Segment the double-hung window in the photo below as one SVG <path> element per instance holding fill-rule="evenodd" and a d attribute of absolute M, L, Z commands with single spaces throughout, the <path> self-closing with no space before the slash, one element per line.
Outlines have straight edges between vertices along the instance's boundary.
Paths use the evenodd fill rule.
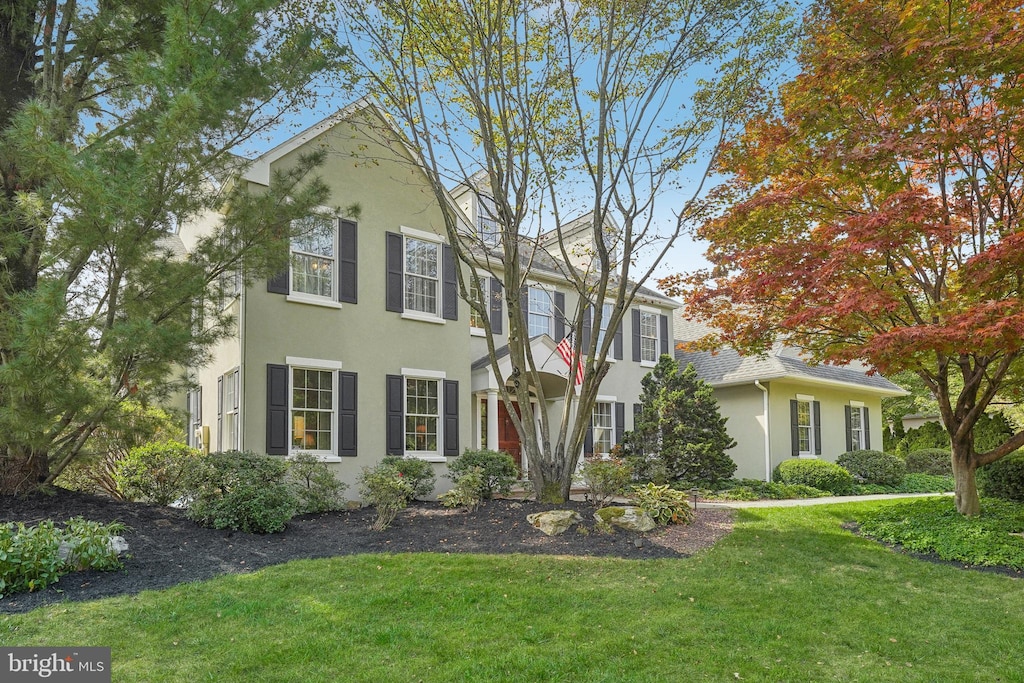
<path fill-rule="evenodd" d="M 406 236 L 405 242 L 405 309 L 431 315 L 438 315 L 439 265 L 440 243 L 428 241 Z"/>
<path fill-rule="evenodd" d="M 336 252 L 335 248 L 337 220 L 331 216 L 315 213 L 305 218 L 293 221 L 293 235 L 291 249 L 291 293 L 330 300 L 335 299 L 336 275 Z"/>
<path fill-rule="evenodd" d="M 539 286 L 529 286 L 528 291 L 528 334 L 531 338 L 543 334 L 553 336 L 554 308 L 551 293 Z"/>
<path fill-rule="evenodd" d="M 335 372 L 331 370 L 297 367 L 292 367 L 291 372 L 291 452 L 303 451 L 325 456 L 334 455 L 335 450 L 334 439 L 336 425 Z"/>
<path fill-rule="evenodd" d="M 436 455 L 440 452 L 438 443 L 440 412 L 439 389 L 440 380 L 408 377 L 405 380 L 405 452 L 420 455 Z"/>
<path fill-rule="evenodd" d="M 658 336 L 659 316 L 657 313 L 641 310 L 640 315 L 639 335 L 640 341 L 640 360 L 644 363 L 656 363 L 658 359 L 658 354 L 659 340 Z"/>
<path fill-rule="evenodd" d="M 868 408 L 858 401 L 851 401 L 850 405 L 846 406 L 847 450 L 861 450 L 870 448 Z"/>
<path fill-rule="evenodd" d="M 792 455 L 802 457 L 814 457 L 821 454 L 821 419 L 820 402 L 815 400 L 813 396 L 798 394 L 795 399 L 790 401 L 791 425 Z"/>
<path fill-rule="evenodd" d="M 614 444 L 613 404 L 609 402 L 596 402 L 594 406 L 592 417 L 593 441 L 593 455 L 607 455 Z"/>
<path fill-rule="evenodd" d="M 239 371 L 237 368 L 221 376 L 220 382 L 218 446 L 220 450 L 235 450 L 239 448 L 239 422 L 238 418 L 239 412 Z"/>
<path fill-rule="evenodd" d="M 609 327 L 611 317 L 613 313 L 613 304 L 609 303 L 604 303 L 602 307 L 602 318 L 597 335 L 597 350 L 600 351 Z M 610 355 L 609 360 L 615 360 Z"/>
<path fill-rule="evenodd" d="M 500 244 L 501 230 L 497 220 L 497 208 L 494 199 L 488 196 L 477 194 L 477 226 L 478 236 L 485 245 L 494 246 Z"/>
<path fill-rule="evenodd" d="M 470 285 L 470 301 L 482 303 L 485 310 L 489 311 L 489 299 L 490 278 L 482 276 L 478 277 L 479 287 L 476 282 L 471 280 Z M 485 325 L 482 314 L 475 307 L 470 306 L 470 327 L 475 330 L 485 330 Z"/>

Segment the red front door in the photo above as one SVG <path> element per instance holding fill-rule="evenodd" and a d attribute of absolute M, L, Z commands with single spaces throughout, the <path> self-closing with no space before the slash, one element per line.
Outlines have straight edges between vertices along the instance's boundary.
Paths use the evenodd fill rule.
<path fill-rule="evenodd" d="M 517 466 L 521 471 L 522 467 L 521 445 L 519 436 L 503 400 L 498 400 L 498 450 L 506 452 L 511 455 Z M 513 403 L 517 415 L 521 415 L 519 408 L 517 403 Z"/>

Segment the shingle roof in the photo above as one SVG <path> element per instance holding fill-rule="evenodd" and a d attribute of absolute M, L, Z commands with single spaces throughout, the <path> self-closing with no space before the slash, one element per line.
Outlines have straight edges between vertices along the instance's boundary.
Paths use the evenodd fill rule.
<path fill-rule="evenodd" d="M 712 386 L 726 386 L 764 381 L 786 379 L 816 383 L 853 385 L 891 395 L 902 395 L 906 393 L 903 389 L 880 375 L 868 375 L 866 366 L 857 362 L 842 366 L 817 364 L 813 365 L 801 358 L 799 350 L 778 343 L 763 356 L 742 356 L 733 349 L 724 348 L 716 352 L 693 352 L 676 350 L 676 359 L 683 363 L 692 363 L 700 378 Z M 675 318 L 676 341 L 693 341 L 714 331 L 711 327 L 695 321 L 686 320 L 677 314 Z"/>

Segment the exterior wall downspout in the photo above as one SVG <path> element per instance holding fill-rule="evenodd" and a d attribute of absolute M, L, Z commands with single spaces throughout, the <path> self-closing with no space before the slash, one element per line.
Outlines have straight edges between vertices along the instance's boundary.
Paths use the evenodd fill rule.
<path fill-rule="evenodd" d="M 759 380 L 755 380 L 754 385 L 763 392 L 764 437 L 765 476 L 765 481 L 770 483 L 772 474 L 770 448 L 770 431 L 769 398 L 769 392 L 768 388 L 761 384 Z"/>

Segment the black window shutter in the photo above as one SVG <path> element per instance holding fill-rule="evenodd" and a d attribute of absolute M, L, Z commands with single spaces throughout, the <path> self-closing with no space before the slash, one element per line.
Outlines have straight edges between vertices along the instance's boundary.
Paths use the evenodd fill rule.
<path fill-rule="evenodd" d="M 615 334 L 613 348 L 613 357 L 618 360 L 622 360 L 624 358 L 623 349 L 623 323 L 621 319 L 615 331 Z"/>
<path fill-rule="evenodd" d="M 443 398 L 444 432 L 443 439 L 444 443 L 443 454 L 447 456 L 459 456 L 459 392 L 458 381 L 443 380 Z"/>
<path fill-rule="evenodd" d="M 815 455 L 821 455 L 822 451 L 821 436 L 821 428 L 820 405 L 819 401 L 812 401 L 813 417 L 814 445 L 814 451 Z"/>
<path fill-rule="evenodd" d="M 267 407 L 266 430 L 266 453 L 272 455 L 284 455 L 288 454 L 289 437 L 288 433 L 289 387 L 289 369 L 287 365 L 267 364 Z"/>
<path fill-rule="evenodd" d="M 350 372 L 339 372 L 338 421 L 338 456 L 353 457 L 357 455 L 357 410 L 358 404 L 357 381 L 357 374 Z"/>
<path fill-rule="evenodd" d="M 670 353 L 670 344 L 669 333 L 668 316 L 664 315 L 659 315 L 660 333 L 660 354 L 665 355 Z"/>
<path fill-rule="evenodd" d="M 217 382 L 217 452 L 223 451 L 223 416 L 224 412 L 223 399 L 223 392 L 224 376 L 219 376 Z"/>
<path fill-rule="evenodd" d="M 404 378 L 400 375 L 386 375 L 386 454 L 391 455 L 404 455 Z"/>
<path fill-rule="evenodd" d="M 846 435 L 846 452 L 852 451 L 854 447 L 853 443 L 852 422 L 852 414 L 853 408 L 850 405 L 844 406 Z"/>
<path fill-rule="evenodd" d="M 798 400 L 790 400 L 791 426 L 792 457 L 793 455 L 795 457 L 799 455 L 799 429 L 798 406 Z"/>
<path fill-rule="evenodd" d="M 554 316 L 554 337 L 555 341 L 561 341 L 566 335 L 565 304 L 565 295 L 561 292 L 553 292 Z"/>
<path fill-rule="evenodd" d="M 441 260 L 442 280 L 442 317 L 447 320 L 458 320 L 458 288 L 456 266 L 452 247 L 445 243 L 441 248 L 442 256 Z"/>
<path fill-rule="evenodd" d="M 615 414 L 615 443 L 620 445 L 623 441 L 625 426 L 625 402 L 617 402 L 614 404 Z"/>
<path fill-rule="evenodd" d="M 593 455 L 594 449 L 594 442 L 593 423 L 592 419 L 585 434 L 584 451 L 584 457 Z"/>
<path fill-rule="evenodd" d="M 404 240 L 402 234 L 386 232 L 386 311 L 404 312 L 404 294 L 403 290 L 404 268 Z"/>
<path fill-rule="evenodd" d="M 290 269 L 286 267 L 283 271 L 270 278 L 267 283 L 267 292 L 286 295 L 290 294 Z"/>
<path fill-rule="evenodd" d="M 635 417 L 642 413 L 643 407 L 642 403 L 633 403 L 634 427 L 636 427 L 635 422 Z"/>
<path fill-rule="evenodd" d="M 632 344 L 633 348 L 632 355 L 634 362 L 641 362 L 640 322 L 640 313 L 639 309 L 632 309 Z"/>
<path fill-rule="evenodd" d="M 869 411 L 867 407 L 862 407 L 862 426 L 864 446 L 865 449 L 870 449 L 870 434 Z"/>
<path fill-rule="evenodd" d="M 590 306 L 586 306 L 583 313 L 582 322 L 582 327 L 580 337 L 580 346 L 584 353 L 588 349 L 591 339 L 591 321 L 592 313 L 594 309 Z"/>
<path fill-rule="evenodd" d="M 347 303 L 357 303 L 358 264 L 357 259 L 357 226 L 355 222 L 342 219 L 339 226 L 339 279 L 338 301 Z"/>
<path fill-rule="evenodd" d="M 503 334 L 502 295 L 502 282 L 496 278 L 490 278 L 490 286 L 489 299 L 490 321 L 492 332 L 496 335 Z"/>

